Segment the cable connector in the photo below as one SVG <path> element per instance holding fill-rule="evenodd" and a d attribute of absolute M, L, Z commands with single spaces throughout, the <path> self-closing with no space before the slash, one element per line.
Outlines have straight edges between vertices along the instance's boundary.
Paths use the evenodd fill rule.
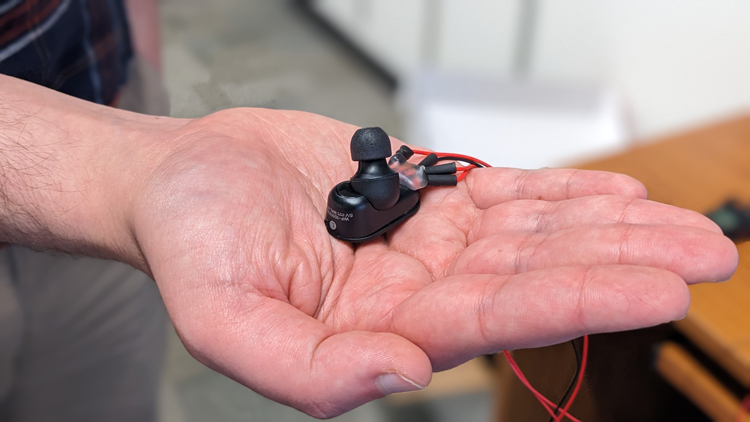
<path fill-rule="evenodd" d="M 456 186 L 458 182 L 457 176 L 454 174 L 427 174 L 427 186 Z"/>
<path fill-rule="evenodd" d="M 408 159 L 414 154 L 412 150 L 406 146 L 402 146 L 389 160 L 388 164 L 390 168 L 399 173 L 400 184 L 414 191 L 424 188 L 428 185 L 428 180 L 424 165 L 409 163 Z"/>

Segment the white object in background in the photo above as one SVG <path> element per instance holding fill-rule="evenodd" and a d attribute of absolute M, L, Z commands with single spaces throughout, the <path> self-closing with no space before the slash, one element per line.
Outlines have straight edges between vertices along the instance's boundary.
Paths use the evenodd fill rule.
<path fill-rule="evenodd" d="M 406 142 L 424 146 L 437 151 L 468 154 L 488 162 L 494 166 L 527 168 L 558 167 L 622 150 L 629 145 L 630 138 L 620 105 L 615 95 L 595 87 L 528 84 L 460 77 L 422 71 L 407 84 L 400 97 L 406 113 Z"/>
<path fill-rule="evenodd" d="M 639 138 L 652 138 L 743 112 L 750 108 L 750 31 L 750 3 L 745 0 L 706 1 L 688 0 L 567 0 L 562 2 L 553 0 L 539 0 L 529 77 L 535 80 L 578 81 L 599 81 L 615 87 L 627 103 L 632 116 L 634 135 Z"/>
<path fill-rule="evenodd" d="M 374 59 L 387 70 L 398 77 L 408 74 L 420 66 L 423 58 L 423 36 L 425 29 L 425 9 L 427 0 L 412 0 L 408 1 L 394 0 L 315 0 L 311 2 L 311 7 L 351 41 Z"/>
<path fill-rule="evenodd" d="M 638 137 L 652 137 L 747 112 L 750 107 L 750 26 L 750 2 L 743 0 L 709 1 L 687 0 L 631 0 L 627 1 L 605 0 L 604 4 L 607 47 L 608 75 L 626 97 L 631 108 Z"/>
<path fill-rule="evenodd" d="M 401 82 L 407 77 L 426 65 L 453 71 L 508 76 L 513 70 L 513 64 L 519 27 L 520 0 L 322 0 L 312 0 L 311 7 L 357 46 L 374 59 Z"/>

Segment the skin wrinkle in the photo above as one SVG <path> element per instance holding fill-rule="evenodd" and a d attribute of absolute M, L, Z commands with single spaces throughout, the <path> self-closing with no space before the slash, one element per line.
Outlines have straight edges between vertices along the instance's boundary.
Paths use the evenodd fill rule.
<path fill-rule="evenodd" d="M 367 292 L 367 297 L 371 297 L 377 299 L 379 294 L 391 289 L 393 286 L 392 284 L 388 284 L 379 286 L 375 289 Z M 367 328 L 376 330 L 380 324 L 385 318 L 393 313 L 393 310 L 399 305 L 395 305 L 388 310 L 379 320 L 369 325 Z M 360 321 L 356 320 L 356 315 L 352 315 L 353 320 L 350 326 L 360 328 Z"/>
<path fill-rule="evenodd" d="M 625 229 L 618 242 L 618 251 L 617 264 L 622 265 L 625 257 L 629 252 L 627 247 L 630 239 L 637 225 L 631 224 L 627 224 Z"/>
<path fill-rule="evenodd" d="M 526 271 L 521 271 L 521 264 L 523 263 L 522 254 L 526 248 L 528 244 L 532 241 L 535 235 L 532 233 L 527 233 L 524 238 L 524 239 L 518 247 L 514 261 L 513 270 L 514 268 L 514 274 L 519 274 Z"/>
<path fill-rule="evenodd" d="M 322 288 L 321 296 L 317 312 L 315 314 L 315 318 L 321 321 L 326 321 L 335 314 L 334 310 L 340 302 L 343 293 L 342 289 L 335 286 L 345 284 L 345 280 L 349 278 L 352 270 L 357 266 L 357 259 L 355 258 L 349 268 L 347 269 L 346 276 L 334 274 L 330 284 L 327 288 Z"/>
<path fill-rule="evenodd" d="M 467 242 L 467 246 L 477 241 L 479 234 L 478 236 L 477 232 L 481 232 L 486 218 L 487 210 L 477 209 L 476 215 L 475 219 L 471 225 L 466 235 Z"/>
<path fill-rule="evenodd" d="M 319 298 L 322 290 L 322 280 L 320 272 L 313 271 L 314 266 L 310 264 L 310 252 L 306 252 L 301 246 L 294 246 L 298 251 L 300 263 L 295 270 L 290 283 L 290 302 L 299 309 L 305 307 L 305 313 L 311 316 L 315 314 L 317 310 L 317 306 L 310 306 L 312 301 L 315 297 Z M 301 292 L 301 296 L 294 295 L 295 290 Z M 317 259 L 313 251 L 312 253 L 313 259 Z M 320 269 L 320 263 L 316 266 Z"/>
<path fill-rule="evenodd" d="M 282 211 L 285 215 L 285 220 L 293 221 L 289 226 L 284 228 L 286 236 L 286 254 L 284 258 L 285 262 L 298 262 L 297 267 L 286 285 L 285 292 L 289 297 L 291 302 L 297 302 L 292 300 L 292 291 L 297 290 L 307 290 L 303 287 L 314 284 L 318 286 L 317 292 L 322 290 L 320 274 L 316 277 L 313 271 L 306 269 L 310 266 L 311 254 L 314 260 L 319 261 L 310 240 L 306 240 L 313 237 L 307 233 L 310 228 L 303 223 L 296 224 L 295 216 L 307 214 L 301 210 L 293 210 L 293 202 L 289 201 L 287 206 Z M 300 208 L 306 208 L 311 207 L 315 210 L 314 204 L 309 203 L 300 205 Z M 300 266 L 304 266 L 305 272 L 305 277 L 299 277 Z M 304 297 L 300 300 L 307 303 L 309 294 L 305 293 Z M 299 244 L 298 239 L 302 239 L 303 243 Z M 307 245 L 309 252 L 302 246 Z M 310 314 L 315 314 L 314 309 Z M 302 232 L 300 235 L 297 230 Z"/>
<path fill-rule="evenodd" d="M 280 141 L 269 128 L 265 128 L 267 133 L 269 133 L 272 140 L 282 154 L 283 160 L 291 166 L 298 174 L 298 182 L 306 188 L 306 193 L 309 198 L 324 197 L 320 188 L 312 181 L 316 179 L 313 175 L 317 175 L 320 169 L 328 169 L 331 167 L 319 161 L 316 154 L 305 154 L 315 159 L 316 166 L 314 166 L 318 171 L 313 172 L 309 171 L 307 163 L 303 166 L 296 165 L 295 160 L 290 157 L 290 152 L 297 152 L 284 147 L 287 143 Z M 256 118 L 266 123 L 288 138 L 291 139 L 286 131 L 275 123 L 255 113 L 252 114 Z M 295 119 L 291 119 L 285 116 L 288 121 L 293 123 L 296 127 L 300 127 L 298 123 Z M 325 214 L 323 211 L 321 215 Z"/>
<path fill-rule="evenodd" d="M 506 283 L 501 283 L 498 289 L 494 289 L 490 294 L 490 287 L 495 285 L 495 277 L 488 277 L 482 290 L 483 293 L 480 297 L 482 298 L 477 309 L 477 322 L 480 334 L 484 343 L 486 348 L 490 349 L 494 342 L 488 332 L 488 319 L 494 315 L 497 296 L 501 293 L 504 288 Z"/>
<path fill-rule="evenodd" d="M 551 207 L 555 204 L 554 207 L 556 212 L 560 207 L 563 201 L 553 202 L 547 201 L 541 211 L 539 211 L 534 224 L 534 228 L 533 233 L 539 233 L 543 228 L 547 226 L 548 222 L 546 220 L 544 225 L 541 224 L 542 222 L 547 216 Z"/>
<path fill-rule="evenodd" d="M 624 205 L 621 211 L 620 215 L 616 221 L 618 223 L 623 223 L 629 217 L 629 213 L 634 209 L 634 205 L 638 200 L 639 202 L 639 198 L 632 198 Z"/>
<path fill-rule="evenodd" d="M 346 292 L 348 285 L 346 281 L 341 281 L 336 296 L 336 303 L 326 303 L 325 308 L 332 310 L 323 312 L 320 319 L 322 321 L 331 321 L 331 318 L 336 321 L 343 319 L 347 325 L 337 324 L 331 324 L 337 327 L 356 327 L 361 328 L 356 316 L 356 309 L 348 313 L 337 312 L 335 304 L 339 302 Z M 377 256 L 367 259 L 363 264 L 360 259 L 360 265 L 364 265 L 369 268 L 384 268 L 379 262 L 387 261 L 395 252 L 385 250 L 377 253 Z M 387 282 L 382 284 L 373 286 L 375 289 L 368 289 L 357 293 L 357 297 L 376 297 L 377 293 L 386 291 L 392 289 L 399 282 Z M 381 275 L 381 272 L 374 273 L 370 272 L 368 276 L 373 277 L 377 275 Z M 359 279 L 355 281 L 361 282 Z"/>
<path fill-rule="evenodd" d="M 586 315 L 585 300 L 586 298 L 587 286 L 592 285 L 592 272 L 593 266 L 587 266 L 578 284 L 578 292 L 576 304 L 577 318 L 577 323 L 581 328 L 577 331 L 584 332 L 589 332 L 590 330 Z"/>
<path fill-rule="evenodd" d="M 396 310 L 405 299 L 392 306 L 387 312 L 384 313 L 384 314 L 379 320 L 374 322 L 373 328 L 380 327 L 381 323 L 386 319 L 391 320 Z M 372 292 L 370 295 L 373 299 L 377 299 L 376 293 L 383 292 L 393 287 L 393 285 L 389 285 L 387 286 L 383 286 L 377 290 Z M 407 256 L 407 259 L 415 260 L 418 264 L 423 265 L 422 263 L 415 259 Z M 410 295 L 417 291 L 409 291 Z M 389 322 L 389 326 L 391 325 Z"/>
<path fill-rule="evenodd" d="M 463 220 L 470 220 L 466 221 L 457 222 L 456 218 L 456 214 L 460 215 L 462 213 L 447 212 L 448 209 L 453 210 L 454 207 L 446 208 L 445 216 L 463 235 L 462 244 L 465 249 L 468 242 L 467 234 L 471 227 L 472 222 L 476 221 L 477 212 L 473 212 L 470 216 L 465 217 Z M 438 205 L 454 206 L 461 209 L 463 211 L 466 207 L 464 199 L 459 197 L 464 193 L 460 191 L 463 188 L 459 187 L 459 191 L 454 190 L 450 192 L 439 201 Z"/>
<path fill-rule="evenodd" d="M 452 205 L 457 204 L 461 208 L 465 208 L 462 200 L 454 201 L 454 195 L 459 195 L 455 191 L 451 191 L 440 198 L 434 206 L 444 209 L 443 216 L 454 226 L 451 228 L 461 233 L 461 239 L 454 239 L 452 244 L 458 241 L 459 248 L 454 248 L 447 262 L 452 262 L 468 244 L 467 233 L 471 226 L 471 222 L 466 228 L 459 227 L 462 225 L 456 223 L 455 219 L 453 217 L 453 213 L 447 211 L 453 209 Z M 448 273 L 450 265 L 445 265 L 441 275 L 431 273 L 433 281 L 438 279 L 445 278 Z M 416 259 L 426 267 L 428 266 L 416 257 L 408 253 L 406 254 Z M 475 221 L 477 219 L 474 218 L 471 220 Z"/>
<path fill-rule="evenodd" d="M 309 290 L 309 285 L 314 285 L 314 292 L 313 296 L 317 297 L 318 302 L 322 293 L 322 288 L 326 274 L 330 269 L 322 263 L 322 258 L 312 243 L 307 237 L 303 237 L 301 243 L 299 239 L 296 240 L 297 247 L 304 258 L 304 262 L 310 268 L 307 270 L 309 279 L 307 282 L 294 283 L 294 278 L 292 283 L 294 286 L 301 285 L 300 289 L 305 291 Z M 318 304 L 312 308 L 312 312 L 305 312 L 312 316 L 317 312 Z M 304 301 L 308 303 L 310 294 L 306 292 L 304 296 Z M 314 268 L 319 268 L 319 271 L 315 272 Z M 325 248 L 328 245 L 322 242 Z M 315 236 L 309 236 L 311 239 Z"/>
<path fill-rule="evenodd" d="M 541 248 L 541 246 L 547 242 L 550 238 L 552 234 L 550 233 L 536 233 L 529 235 L 535 237 L 542 236 L 542 237 L 534 246 L 530 257 L 526 261 L 525 269 L 524 272 L 528 271 L 530 263 L 534 262 L 534 259 L 537 253 Z"/>
<path fill-rule="evenodd" d="M 470 171 L 464 179 L 465 184 L 468 195 L 474 205 L 481 211 L 483 211 L 476 202 L 474 198 L 474 191 L 475 177 L 477 177 L 474 172 L 481 171 L 481 169 L 475 169 Z"/>
<path fill-rule="evenodd" d="M 522 198 L 526 197 L 525 192 L 527 182 L 533 173 L 533 171 L 529 170 L 523 170 L 516 178 L 513 184 L 516 195 L 516 200 L 522 199 Z"/>
<path fill-rule="evenodd" d="M 254 268 L 258 268 L 257 262 L 270 262 L 274 263 L 271 270 L 267 275 L 265 270 L 262 275 L 266 282 L 271 287 L 278 287 L 285 302 L 289 303 L 291 276 L 286 274 L 289 270 L 283 263 L 290 262 L 287 258 L 289 253 L 288 244 L 291 235 L 286 230 L 284 230 L 275 236 L 273 240 L 264 234 L 253 236 L 249 236 L 250 239 L 263 239 L 262 243 L 258 240 L 252 249 L 258 249 L 260 253 L 254 253 L 253 255 L 260 258 L 251 259 Z M 267 231 L 272 231 L 273 222 L 268 227 Z"/>
<path fill-rule="evenodd" d="M 451 217 L 452 213 L 447 211 L 454 209 L 453 204 L 462 211 L 466 208 L 464 200 L 453 198 L 454 191 L 442 196 L 434 203 L 430 203 L 426 204 L 427 207 L 441 209 L 443 211 L 441 216 L 451 223 L 451 232 L 456 232 L 461 234 L 461 239 L 452 239 L 451 244 L 458 244 L 459 248 L 452 248 L 452 252 L 446 262 L 453 262 L 463 249 L 467 248 L 468 242 L 467 233 L 473 224 L 478 220 L 474 217 L 473 221 L 467 224 L 467 228 L 461 228 Z M 416 260 L 427 269 L 429 267 L 422 259 L 424 249 L 422 246 L 415 248 L 403 248 L 404 242 L 397 242 L 394 250 Z M 433 281 L 445 278 L 449 273 L 451 265 L 443 265 L 442 274 L 434 274 L 431 269 L 428 271 Z M 411 219 L 411 224 L 415 224 L 422 220 L 419 213 Z M 399 227 L 392 235 L 394 237 L 398 236 Z M 442 242 L 442 239 L 437 240 Z"/>
<path fill-rule="evenodd" d="M 269 260 L 274 263 L 274 272 L 275 280 L 280 286 L 286 298 L 290 298 L 290 294 L 294 277 L 293 273 L 297 271 L 294 269 L 292 274 L 287 274 L 289 268 L 283 263 L 296 262 L 300 261 L 295 257 L 295 259 L 290 258 L 293 252 L 294 238 L 291 227 L 282 225 L 281 232 L 277 237 L 283 237 L 283 240 L 279 242 L 277 241 L 272 243 L 266 251 L 272 255 L 262 261 Z M 284 220 L 288 220 L 287 207 L 282 207 L 280 210 L 276 208 L 274 213 L 279 212 L 284 215 Z M 280 275 L 279 271 L 284 271 Z M 256 237 L 248 237 L 251 238 L 258 238 Z"/>
<path fill-rule="evenodd" d="M 321 255 L 317 254 L 316 257 L 318 264 L 318 266 L 321 270 L 320 285 L 317 305 L 315 306 L 315 310 L 312 316 L 317 319 L 324 295 L 324 286 L 331 283 L 333 279 L 336 266 L 336 254 L 333 250 L 333 246 L 329 243 L 325 245 L 326 249 L 326 253 Z M 325 255 L 331 257 L 331 260 L 324 259 Z M 324 264 L 325 261 L 328 264 Z"/>
<path fill-rule="evenodd" d="M 318 341 L 313 347 L 310 356 L 309 364 L 308 368 L 311 374 L 315 373 L 315 364 L 317 360 L 316 358 L 322 344 L 327 340 L 337 334 L 334 330 L 330 330 L 327 334 Z"/>
<path fill-rule="evenodd" d="M 566 198 L 570 198 L 571 197 L 570 193 L 571 191 L 570 189 L 573 178 L 579 174 L 580 170 L 574 170 L 576 169 L 572 170 L 570 175 L 566 182 L 565 183 L 565 192 L 566 192 L 565 196 Z"/>
<path fill-rule="evenodd" d="M 311 279 L 313 277 L 305 277 L 306 274 L 302 275 L 300 274 L 306 272 L 303 267 L 305 266 L 304 260 L 307 258 L 301 258 L 297 257 L 291 258 L 292 255 L 297 255 L 291 250 L 295 247 L 290 245 L 290 246 L 286 253 L 285 262 L 297 262 L 291 268 L 291 273 L 283 278 L 282 285 L 288 285 L 288 290 L 283 293 L 287 297 L 290 304 L 294 302 L 292 295 L 292 291 L 304 289 L 303 287 L 298 285 L 299 282 L 305 285 L 314 283 L 315 281 Z M 298 309 L 302 308 L 299 306 L 294 306 Z M 286 267 L 290 267 L 288 263 Z"/>
<path fill-rule="evenodd" d="M 407 300 L 405 299 L 398 303 L 385 313 L 381 319 L 375 323 L 376 327 L 380 325 L 385 319 L 389 321 L 388 327 L 383 331 L 388 332 L 393 332 L 392 328 L 393 326 L 393 317 L 402 304 Z M 421 265 L 424 265 L 413 257 L 407 257 L 415 261 Z M 430 283 L 425 284 L 425 286 L 432 283 L 434 281 L 430 281 Z"/>
<path fill-rule="evenodd" d="M 617 293 L 619 293 L 619 296 L 630 304 L 633 300 L 644 306 L 644 308 L 653 306 L 653 303 L 646 300 L 646 296 L 650 296 L 651 291 L 650 291 L 643 295 L 638 295 L 629 297 L 622 294 L 621 290 L 618 285 L 614 290 Z"/>
<path fill-rule="evenodd" d="M 352 254 L 349 258 L 343 261 L 347 263 L 343 270 L 340 268 L 342 264 L 338 257 L 340 254 L 333 251 L 334 247 L 333 242 L 337 242 L 343 244 L 343 242 L 331 238 L 331 246 L 333 261 L 333 265 L 330 272 L 329 282 L 321 284 L 321 293 L 319 303 L 316 311 L 314 317 L 322 321 L 326 317 L 322 314 L 325 309 L 325 303 L 332 303 L 334 307 L 338 301 L 340 296 L 340 292 L 333 298 L 329 301 L 329 297 L 338 277 L 345 280 L 350 278 L 352 270 L 356 264 L 356 259 L 354 255 L 354 251 L 352 247 L 348 245 L 343 245 L 339 249 L 344 248 Z"/>
<path fill-rule="evenodd" d="M 231 283 L 222 287 L 233 291 L 229 296 L 235 299 L 227 302 L 224 313 L 224 324 L 229 327 L 242 327 L 244 319 L 253 314 L 258 310 L 264 308 L 263 298 L 268 298 L 286 303 L 282 300 L 267 294 L 250 283 Z M 215 286 L 219 292 L 222 286 Z"/>

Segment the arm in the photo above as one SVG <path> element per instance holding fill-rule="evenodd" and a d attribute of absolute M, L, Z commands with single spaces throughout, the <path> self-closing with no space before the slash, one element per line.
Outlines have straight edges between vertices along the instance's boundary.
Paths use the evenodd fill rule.
<path fill-rule="evenodd" d="M 67 96 L 12 77 L 0 74 L 0 195 L 0 241 L 25 245 L 39 249 L 50 249 L 118 259 L 128 262 L 144 270 L 145 263 L 126 224 L 129 217 L 125 205 L 131 200 L 134 186 L 130 185 L 139 173 L 146 171 L 151 163 L 140 154 L 137 159 L 135 152 L 149 151 L 158 156 L 159 139 L 163 133 L 184 124 L 174 119 L 149 117 L 100 106 Z"/>
<path fill-rule="evenodd" d="M 627 176 L 600 172 L 546 169 L 531 171 L 498 168 L 472 171 L 458 187 L 425 191 L 420 211 L 390 235 L 356 247 L 331 239 L 322 223 L 328 190 L 356 170 L 349 156 L 349 140 L 356 127 L 308 113 L 257 109 L 228 110 L 194 120 L 148 117 L 86 103 L 0 75 L 0 241 L 119 259 L 153 275 L 182 341 L 196 359 L 260 393 L 318 417 L 332 417 L 385 394 L 421 388 L 429 383 L 432 371 L 450 368 L 480 354 L 557 343 L 589 333 L 608 332 L 651 326 L 683 317 L 690 303 L 687 284 L 728 279 L 737 265 L 738 251 L 713 223 L 697 213 L 645 200 L 645 187 Z"/>

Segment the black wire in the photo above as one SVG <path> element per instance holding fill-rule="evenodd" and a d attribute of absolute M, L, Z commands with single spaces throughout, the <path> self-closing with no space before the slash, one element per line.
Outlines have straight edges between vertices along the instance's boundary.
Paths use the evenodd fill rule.
<path fill-rule="evenodd" d="M 453 156 L 445 155 L 447 156 L 440 156 L 437 161 L 458 161 L 463 162 L 474 165 L 479 168 L 484 168 L 485 166 L 473 160 L 465 158 Z"/>
<path fill-rule="evenodd" d="M 572 392 L 575 385 L 580 374 L 582 362 L 582 358 L 577 345 L 575 339 L 570 341 L 575 354 L 576 362 L 576 370 L 574 375 L 565 393 L 555 408 L 554 412 L 556 415 Z M 549 422 L 553 422 L 554 418 L 550 416 Z"/>

